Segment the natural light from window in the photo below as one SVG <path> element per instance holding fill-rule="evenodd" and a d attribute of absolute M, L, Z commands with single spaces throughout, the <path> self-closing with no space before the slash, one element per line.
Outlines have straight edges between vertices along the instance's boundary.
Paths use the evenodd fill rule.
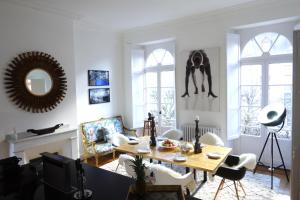
<path fill-rule="evenodd" d="M 261 126 L 257 119 L 259 111 L 266 105 L 274 103 L 280 103 L 284 104 L 287 110 L 287 115 L 284 128 L 277 134 L 278 138 L 282 138 L 289 139 L 291 136 L 292 112 L 292 45 L 286 37 L 277 33 L 271 32 L 265 32 L 267 33 L 262 33 L 249 40 L 243 48 L 241 56 L 240 81 L 240 123 L 241 133 L 245 135 L 260 136 L 262 131 Z"/>

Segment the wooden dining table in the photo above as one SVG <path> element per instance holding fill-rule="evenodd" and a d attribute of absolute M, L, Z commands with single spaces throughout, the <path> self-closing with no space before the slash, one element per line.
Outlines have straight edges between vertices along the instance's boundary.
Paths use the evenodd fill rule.
<path fill-rule="evenodd" d="M 115 151 L 120 152 L 127 153 L 135 155 L 143 155 L 143 157 L 169 163 L 176 165 L 194 169 L 201 170 L 208 172 L 214 173 L 218 168 L 225 160 L 230 153 L 232 149 L 227 147 L 223 147 L 211 145 L 203 145 L 202 149 L 202 153 L 195 154 L 192 150 L 187 153 L 182 153 L 178 144 L 175 148 L 164 148 L 157 143 L 156 147 L 150 147 L 149 153 L 140 153 L 139 150 L 146 150 L 149 145 L 150 137 L 146 136 L 138 138 L 138 144 L 124 144 L 114 148 Z M 209 158 L 207 154 L 212 153 L 220 155 L 220 157 L 216 159 Z M 185 156 L 186 161 L 177 161 L 173 160 L 178 156 Z M 176 142 L 180 143 L 181 141 Z"/>

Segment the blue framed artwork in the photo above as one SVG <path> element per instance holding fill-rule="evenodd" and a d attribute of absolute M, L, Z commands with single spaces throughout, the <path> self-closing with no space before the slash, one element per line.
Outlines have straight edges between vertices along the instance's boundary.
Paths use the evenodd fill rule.
<path fill-rule="evenodd" d="M 108 86 L 109 84 L 109 71 L 101 70 L 88 70 L 88 86 Z"/>
<path fill-rule="evenodd" d="M 106 103 L 110 102 L 110 89 L 108 88 L 92 88 L 94 89 L 89 89 L 89 104 L 95 104 Z"/>

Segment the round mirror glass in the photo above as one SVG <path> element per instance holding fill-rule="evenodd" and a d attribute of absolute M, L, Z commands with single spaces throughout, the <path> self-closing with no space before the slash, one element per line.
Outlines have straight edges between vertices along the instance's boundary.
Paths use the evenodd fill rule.
<path fill-rule="evenodd" d="M 33 69 L 27 74 L 25 82 L 27 88 L 33 95 L 42 96 L 47 94 L 52 88 L 52 81 L 51 77 L 45 70 L 39 69 Z"/>

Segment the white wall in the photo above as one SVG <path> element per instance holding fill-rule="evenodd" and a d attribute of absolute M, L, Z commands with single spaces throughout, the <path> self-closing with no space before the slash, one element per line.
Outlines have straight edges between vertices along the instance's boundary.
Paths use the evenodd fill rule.
<path fill-rule="evenodd" d="M 116 115 L 122 115 L 124 106 L 123 102 L 124 95 L 123 88 L 122 47 L 121 37 L 120 34 L 107 31 L 102 31 L 87 25 L 76 23 L 75 28 L 75 51 L 76 73 L 77 108 L 77 113 L 78 123 L 94 120 L 104 117 L 108 117 Z M 87 74 L 88 70 L 108 70 L 110 82 L 109 86 L 104 86 L 98 87 L 88 86 L 88 76 Z M 88 89 L 92 88 L 110 88 L 110 103 L 106 103 L 89 105 L 88 98 Z"/>
<path fill-rule="evenodd" d="M 122 61 L 123 57 L 122 52 L 122 42 L 120 34 L 107 31 L 102 31 L 98 28 L 91 25 L 76 23 L 75 26 L 75 51 L 76 73 L 77 108 L 77 118 L 78 124 L 85 122 L 99 119 L 103 117 L 109 117 L 119 115 L 123 115 L 124 99 L 125 94 L 123 88 L 123 74 Z M 109 86 L 104 86 L 98 87 L 88 86 L 88 76 L 87 74 L 88 70 L 109 70 L 109 79 L 110 83 Z M 90 105 L 88 99 L 88 89 L 92 88 L 110 88 L 110 102 L 106 103 Z M 80 141 L 80 152 L 82 152 L 82 144 Z"/>
<path fill-rule="evenodd" d="M 300 1 L 281 1 L 262 1 L 232 8 L 224 11 L 209 13 L 205 15 L 193 17 L 175 21 L 170 23 L 162 24 L 140 28 L 126 32 L 124 38 L 125 85 L 126 99 L 126 108 L 125 112 L 127 116 L 132 117 L 131 96 L 130 51 L 132 45 L 167 38 L 175 38 L 176 42 L 176 63 L 180 63 L 178 59 L 184 50 L 190 50 L 202 48 L 220 46 L 220 92 L 219 96 L 220 100 L 220 112 L 212 112 L 188 111 L 179 106 L 182 100 L 180 96 L 184 90 L 184 84 L 185 66 L 176 66 L 176 81 L 177 103 L 177 119 L 179 125 L 188 122 L 193 122 L 195 115 L 199 115 L 201 124 L 218 126 L 222 128 L 224 141 L 226 137 L 226 60 L 226 32 L 234 27 L 261 22 L 297 16 L 300 16 Z"/>
<path fill-rule="evenodd" d="M 17 132 L 25 131 L 30 128 L 36 129 L 49 127 L 59 123 L 69 124 L 71 126 L 76 126 L 76 99 L 75 80 L 73 42 L 73 24 L 72 20 L 54 14 L 44 13 L 28 8 L 15 5 L 1 1 L 0 4 L 0 66 L 1 70 L 0 77 L 0 149 L 0 158 L 8 155 L 7 146 L 3 141 L 4 135 L 12 132 L 15 127 Z M 17 54 L 33 50 L 46 52 L 52 55 L 63 67 L 66 73 L 68 83 L 67 94 L 64 100 L 59 104 L 55 110 L 46 113 L 36 114 L 23 111 L 16 107 L 8 98 L 4 90 L 3 79 L 4 71 L 9 63 Z"/>

